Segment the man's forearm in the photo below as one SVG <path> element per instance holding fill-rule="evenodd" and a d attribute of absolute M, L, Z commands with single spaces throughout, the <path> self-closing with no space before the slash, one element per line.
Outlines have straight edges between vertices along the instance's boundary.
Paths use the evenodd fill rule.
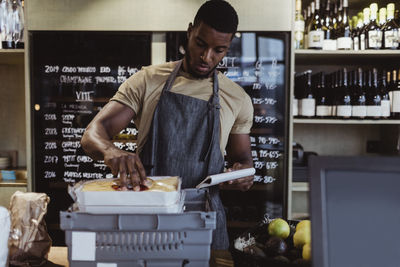
<path fill-rule="evenodd" d="M 81 141 L 81 145 L 84 150 L 92 159 L 97 160 L 103 160 L 106 152 L 111 149 L 114 149 L 115 147 L 111 141 L 111 137 L 107 133 L 106 129 L 100 124 L 95 126 L 89 125 L 84 134 Z"/>

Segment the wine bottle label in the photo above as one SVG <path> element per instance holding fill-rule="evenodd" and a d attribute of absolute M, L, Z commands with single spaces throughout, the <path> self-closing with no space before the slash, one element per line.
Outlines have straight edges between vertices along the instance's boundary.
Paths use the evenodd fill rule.
<path fill-rule="evenodd" d="M 299 21 L 295 21 L 294 27 L 294 31 L 297 32 L 297 31 L 302 32 L 304 32 L 305 26 L 305 22 L 300 20 Z"/>
<path fill-rule="evenodd" d="M 367 109 L 366 106 L 360 105 L 362 106 L 352 106 L 352 116 L 358 118 L 362 118 L 366 117 L 367 113 Z"/>
<path fill-rule="evenodd" d="M 323 47 L 324 33 L 322 30 L 320 31 L 310 31 L 308 34 L 308 47 L 311 48 L 321 48 Z"/>
<path fill-rule="evenodd" d="M 393 95 L 392 112 L 398 113 L 399 111 L 400 113 L 400 91 L 396 90 L 397 91 L 393 91 Z"/>
<path fill-rule="evenodd" d="M 353 42 L 353 50 L 357 51 L 360 50 L 359 43 L 360 45 L 359 38 L 357 37 L 358 36 L 354 37 Z"/>
<path fill-rule="evenodd" d="M 322 49 L 325 50 L 337 50 L 337 42 L 334 40 L 323 40 L 323 44 Z"/>
<path fill-rule="evenodd" d="M 337 48 L 340 49 L 351 49 L 352 45 L 352 41 L 351 37 L 341 37 L 337 39 Z"/>
<path fill-rule="evenodd" d="M 380 31 L 374 30 L 370 30 L 372 31 L 368 31 L 368 43 L 369 47 L 367 48 L 377 48 L 377 49 L 381 47 L 382 37 L 382 32 Z"/>
<path fill-rule="evenodd" d="M 301 99 L 301 101 L 300 108 L 301 106 L 300 114 L 301 116 L 305 116 L 310 117 L 315 116 L 315 99 L 303 98 L 305 99 Z"/>
<path fill-rule="evenodd" d="M 335 105 L 333 106 L 332 107 L 332 113 L 331 111 L 332 116 L 336 116 L 337 114 L 337 106 Z"/>
<path fill-rule="evenodd" d="M 340 117 L 351 117 L 352 113 L 352 106 L 348 105 L 338 105 L 337 108 L 337 116 Z"/>
<path fill-rule="evenodd" d="M 332 107 L 330 106 L 321 105 L 317 105 L 316 110 L 316 116 L 324 117 L 331 116 Z"/>
<path fill-rule="evenodd" d="M 360 37 L 360 50 L 365 50 L 365 34 L 361 34 Z"/>
<path fill-rule="evenodd" d="M 395 30 L 385 31 L 384 34 L 384 47 L 387 48 L 392 48 L 396 49 L 398 46 L 398 31 L 397 29 Z"/>
<path fill-rule="evenodd" d="M 389 93 L 390 105 L 390 111 L 393 112 L 393 91 L 389 91 L 388 95 Z"/>
<path fill-rule="evenodd" d="M 381 115 L 381 106 L 379 105 L 380 106 L 374 105 L 368 105 L 367 108 L 367 117 L 380 117 Z"/>
<path fill-rule="evenodd" d="M 297 116 L 299 115 L 298 112 L 298 99 L 293 99 L 293 116 Z"/>
<path fill-rule="evenodd" d="M 381 100 L 381 116 L 384 117 L 389 117 L 390 115 L 390 100 Z"/>

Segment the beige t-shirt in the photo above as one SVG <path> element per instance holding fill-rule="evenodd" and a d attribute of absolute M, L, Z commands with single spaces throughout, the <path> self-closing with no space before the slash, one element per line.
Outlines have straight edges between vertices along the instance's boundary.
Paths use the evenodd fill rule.
<path fill-rule="evenodd" d="M 147 137 L 152 121 L 154 111 L 160 97 L 161 92 L 166 81 L 176 65 L 176 61 L 163 64 L 143 67 L 141 71 L 134 74 L 122 84 L 117 92 L 110 101 L 117 101 L 128 106 L 135 112 L 136 116 L 134 120 L 139 132 L 137 144 L 139 154 L 147 139 Z M 238 85 L 219 72 L 218 76 L 220 103 L 221 107 L 220 112 L 220 146 L 222 154 L 227 144 L 229 134 L 249 134 L 253 120 L 253 106 L 250 98 L 244 90 Z M 213 83 L 212 78 L 198 79 L 180 70 L 170 91 L 208 101 L 213 91 Z"/>

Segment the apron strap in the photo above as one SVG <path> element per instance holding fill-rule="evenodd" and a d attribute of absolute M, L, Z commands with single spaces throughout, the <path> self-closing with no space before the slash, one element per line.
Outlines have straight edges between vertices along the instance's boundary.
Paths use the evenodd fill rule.
<path fill-rule="evenodd" d="M 212 149 L 212 145 L 217 137 L 217 134 L 219 138 L 219 134 L 218 130 L 219 122 L 219 108 L 220 110 L 219 98 L 218 89 L 219 91 L 218 78 L 218 74 L 216 70 L 214 70 L 213 79 L 213 94 L 210 98 L 208 102 L 208 108 L 209 106 L 208 114 L 209 128 L 208 126 L 209 132 L 209 136 L 212 136 L 205 154 L 203 155 L 202 160 L 204 161 L 210 154 Z"/>
<path fill-rule="evenodd" d="M 179 60 L 176 65 L 173 71 L 169 76 L 165 84 L 164 85 L 162 92 L 169 91 L 170 91 L 171 88 L 180 69 L 182 64 L 182 60 Z"/>

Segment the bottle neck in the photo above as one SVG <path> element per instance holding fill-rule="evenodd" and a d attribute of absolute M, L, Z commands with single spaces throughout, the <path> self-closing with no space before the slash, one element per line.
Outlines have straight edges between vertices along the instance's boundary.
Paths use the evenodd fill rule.
<path fill-rule="evenodd" d="M 387 20 L 393 20 L 394 18 L 394 10 L 387 10 Z"/>
<path fill-rule="evenodd" d="M 370 21 L 376 21 L 377 17 L 377 11 L 376 10 L 372 10 L 370 16 Z"/>

